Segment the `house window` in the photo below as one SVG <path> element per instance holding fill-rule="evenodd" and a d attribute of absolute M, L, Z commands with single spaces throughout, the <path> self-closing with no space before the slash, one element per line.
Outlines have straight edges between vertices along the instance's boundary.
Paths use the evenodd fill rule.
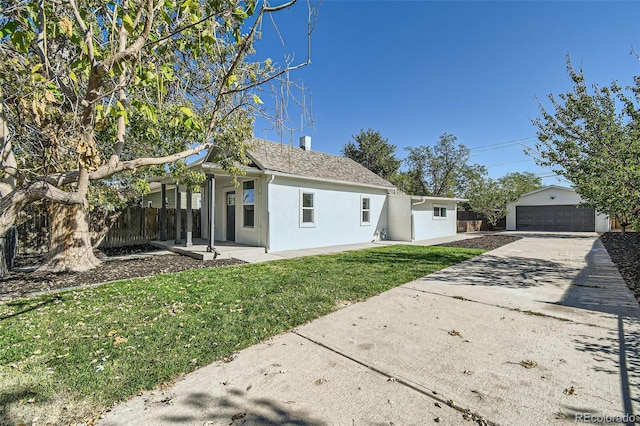
<path fill-rule="evenodd" d="M 315 214 L 314 193 L 308 192 L 301 192 L 301 199 L 300 226 L 305 227 L 309 227 L 314 226 L 315 222 Z"/>
<path fill-rule="evenodd" d="M 433 214 L 434 218 L 446 218 L 447 211 L 445 206 L 434 206 L 433 210 Z"/>
<path fill-rule="evenodd" d="M 361 225 L 370 225 L 370 198 L 368 197 L 362 197 L 361 200 Z"/>
<path fill-rule="evenodd" d="M 254 181 L 247 181 L 243 183 L 243 197 L 242 201 L 243 207 L 243 226 L 245 227 L 254 228 L 254 214 L 255 210 L 254 185 L 255 185 Z"/>

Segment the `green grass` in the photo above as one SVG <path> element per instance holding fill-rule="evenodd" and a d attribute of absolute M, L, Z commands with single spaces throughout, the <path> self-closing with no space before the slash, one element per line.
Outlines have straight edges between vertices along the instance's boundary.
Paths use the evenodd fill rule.
<path fill-rule="evenodd" d="M 0 304 L 0 423 L 18 423 L 21 413 L 45 413 L 49 416 L 84 416 L 145 389 L 151 388 L 234 352 L 336 310 L 340 301 L 358 301 L 480 254 L 482 250 L 409 246 L 389 246 L 360 251 L 232 267 L 187 271 L 180 273 L 125 281 L 84 289 L 16 300 Z"/>

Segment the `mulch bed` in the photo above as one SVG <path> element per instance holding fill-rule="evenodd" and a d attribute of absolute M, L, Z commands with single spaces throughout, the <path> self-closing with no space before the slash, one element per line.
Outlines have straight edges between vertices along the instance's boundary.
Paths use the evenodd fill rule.
<path fill-rule="evenodd" d="M 618 232 L 611 232 L 601 235 L 600 239 L 607 250 L 612 260 L 618 268 L 627 285 L 635 297 L 640 303 L 640 232 L 626 232 L 624 236 Z"/>
<path fill-rule="evenodd" d="M 178 272 L 186 270 L 219 267 L 243 264 L 246 262 L 235 259 L 219 259 L 208 261 L 202 261 L 176 254 L 161 254 L 138 258 L 110 260 L 110 257 L 157 251 L 153 246 L 137 246 L 118 249 L 111 249 L 95 252 L 97 256 L 105 261 L 98 267 L 90 271 L 74 273 L 52 273 L 11 271 L 0 280 L 0 299 L 7 299 L 25 296 L 33 293 L 92 285 L 106 282 Z M 31 255 L 15 259 L 17 267 L 38 264 L 44 257 Z"/>

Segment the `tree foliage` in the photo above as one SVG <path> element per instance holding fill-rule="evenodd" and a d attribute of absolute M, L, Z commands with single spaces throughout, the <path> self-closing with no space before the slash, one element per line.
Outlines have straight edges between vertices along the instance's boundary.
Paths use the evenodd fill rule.
<path fill-rule="evenodd" d="M 498 221 L 509 213 L 507 206 L 518 199 L 522 195 L 542 187 L 542 183 L 541 179 L 531 172 L 512 172 L 498 179 L 489 178 L 486 174 L 482 174 L 470 179 L 466 197 L 469 201 L 465 204 L 472 210 L 483 215 L 493 226 L 497 225 Z"/>
<path fill-rule="evenodd" d="M 379 131 L 375 131 L 371 129 L 365 130 L 361 129 L 359 134 L 352 136 L 353 140 L 346 143 L 341 151 L 343 155 L 361 164 L 368 169 L 385 179 L 389 179 L 397 173 L 402 161 L 395 156 L 396 146 L 388 142 L 388 139 L 382 137 Z"/>
<path fill-rule="evenodd" d="M 551 167 L 574 184 L 576 190 L 587 203 L 598 211 L 616 218 L 623 226 L 632 223 L 640 227 L 640 112 L 638 108 L 640 101 L 640 76 L 635 76 L 633 84 L 623 88 L 614 81 L 608 86 L 591 85 L 591 91 L 584 80 L 583 71 L 574 69 L 568 59 L 566 68 L 574 86 L 571 92 L 548 96 L 552 109 L 548 110 L 539 102 L 541 116 L 532 122 L 536 125 L 539 142 L 536 146 L 537 151 L 532 153 L 536 157 L 538 164 Z"/>
<path fill-rule="evenodd" d="M 408 184 L 405 191 L 413 195 L 444 197 L 460 196 L 466 192 L 466 187 L 469 176 L 482 172 L 482 166 L 468 164 L 470 153 L 469 149 L 463 144 L 457 144 L 457 139 L 454 135 L 446 133 L 441 135 L 438 143 L 433 146 L 427 146 L 407 147 L 408 154 L 405 160 L 407 167 Z"/>
<path fill-rule="evenodd" d="M 0 235 L 12 224 L 16 214 L 28 204 L 41 200 L 77 207 L 68 215 L 80 218 L 91 203 L 122 201 L 123 188 L 143 190 L 148 174 L 167 172 L 165 165 L 187 158 L 216 144 L 230 156 L 229 169 L 235 173 L 234 164 L 245 160 L 246 142 L 252 134 L 252 113 L 263 107 L 259 92 L 265 84 L 286 77 L 290 71 L 309 62 L 276 64 L 271 60 L 251 60 L 264 16 L 291 6 L 295 0 L 273 7 L 255 0 L 93 0 L 54 2 L 26 0 L 18 2 L 4 2 L 0 17 L 0 143 L 2 151 L 0 197 Z M 78 238 L 60 239 L 77 244 Z M 64 214 L 64 209 L 56 209 L 58 215 Z"/>

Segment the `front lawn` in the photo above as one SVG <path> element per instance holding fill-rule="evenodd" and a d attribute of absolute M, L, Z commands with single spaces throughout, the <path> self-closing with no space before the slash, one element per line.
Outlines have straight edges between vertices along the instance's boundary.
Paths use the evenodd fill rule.
<path fill-rule="evenodd" d="M 14 300 L 0 304 L 0 424 L 30 423 L 38 416 L 38 425 L 47 421 L 65 423 L 86 417 L 134 394 L 172 380 L 203 365 L 228 357 L 239 350 L 336 310 L 342 301 L 359 301 L 480 254 L 482 250 L 436 247 L 388 246 L 359 251 L 240 266 L 186 271 L 181 273 L 124 281 L 86 289 Z"/>

